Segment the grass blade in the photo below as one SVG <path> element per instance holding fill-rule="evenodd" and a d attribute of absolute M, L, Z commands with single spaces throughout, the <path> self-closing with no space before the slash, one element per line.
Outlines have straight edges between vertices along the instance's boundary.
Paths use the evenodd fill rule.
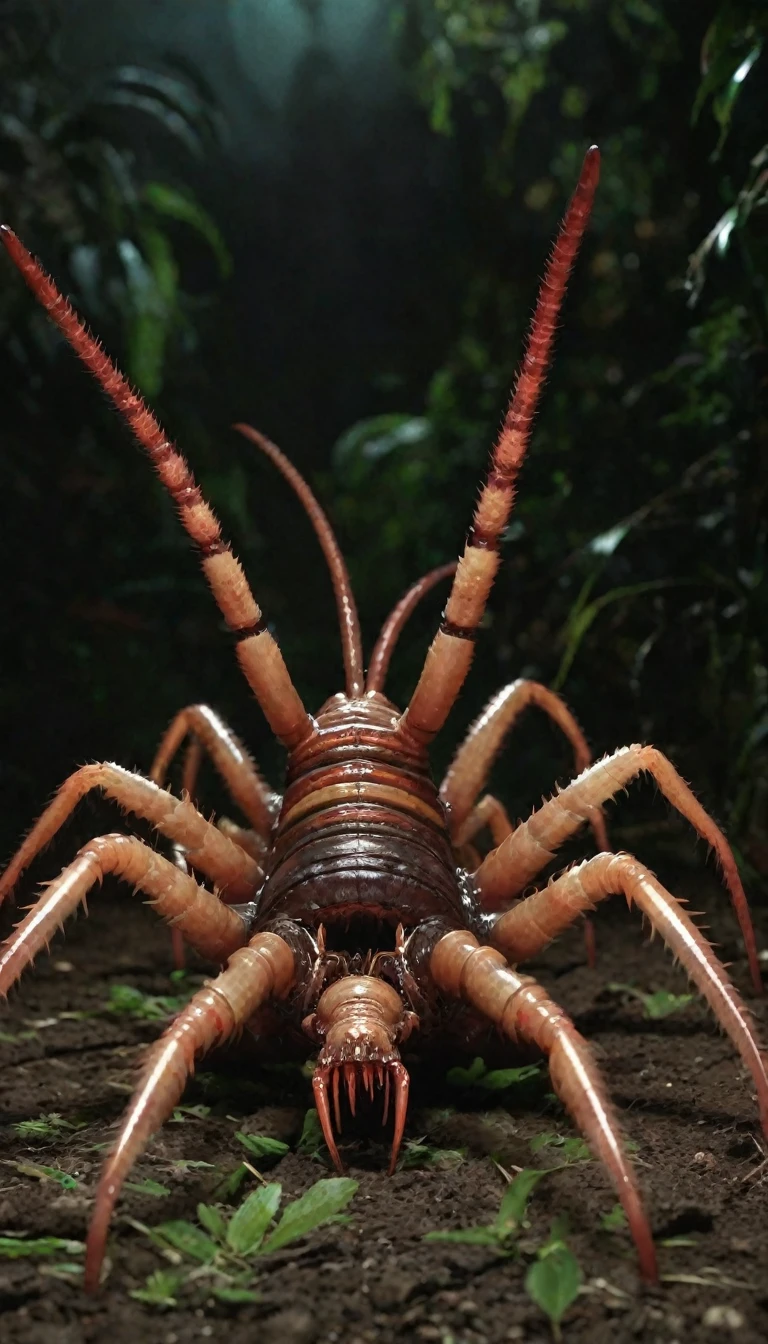
<path fill-rule="evenodd" d="M 286 1208 L 278 1225 L 263 1245 L 262 1250 L 266 1253 L 276 1250 L 306 1235 L 320 1225 L 335 1217 L 346 1207 L 358 1188 L 358 1182 L 349 1178 L 329 1178 L 320 1180 Z"/>

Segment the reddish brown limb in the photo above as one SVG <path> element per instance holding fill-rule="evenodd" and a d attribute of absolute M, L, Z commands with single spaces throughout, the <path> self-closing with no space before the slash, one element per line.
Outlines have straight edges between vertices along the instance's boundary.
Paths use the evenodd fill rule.
<path fill-rule="evenodd" d="M 323 1043 L 313 1078 L 313 1091 L 325 1142 L 337 1171 L 345 1171 L 334 1136 L 331 1102 L 337 1130 L 341 1129 L 340 1086 L 345 1085 L 351 1113 L 355 1114 L 358 1081 L 372 1098 L 375 1081 L 384 1094 L 383 1124 L 387 1118 L 391 1084 L 395 1095 L 394 1132 L 389 1171 L 394 1172 L 403 1136 L 408 1104 L 409 1076 L 399 1057 L 397 1043 L 406 1040 L 418 1022 L 415 1014 L 405 1009 L 398 993 L 385 981 L 370 975 L 358 976 L 348 975 L 334 982 L 321 996 L 315 1012 L 305 1019 L 303 1026 L 308 1035 Z"/>
<path fill-rule="evenodd" d="M 147 820 L 162 834 L 183 848 L 192 866 L 207 876 L 233 901 L 250 899 L 263 881 L 263 871 L 254 859 L 198 813 L 188 798 L 179 799 L 142 776 L 111 763 L 100 763 L 81 767 L 66 780 L 19 849 L 0 880 L 0 902 L 5 897 L 34 858 L 51 840 L 87 792 L 98 787 L 125 811 L 131 811 Z"/>
<path fill-rule="evenodd" d="M 502 803 L 494 795 L 487 793 L 476 804 L 463 823 L 460 831 L 453 842 L 455 847 L 464 846 L 471 843 L 478 833 L 488 826 L 494 845 L 498 846 L 513 832 L 514 827 Z"/>
<path fill-rule="evenodd" d="M 452 561 L 430 571 L 417 581 L 404 595 L 389 614 L 378 637 L 371 657 L 366 684 L 366 692 L 382 691 L 393 652 L 405 625 L 422 598 L 444 579 L 455 573 L 458 562 Z"/>
<path fill-rule="evenodd" d="M 456 931 L 445 935 L 436 945 L 429 965 L 436 984 L 444 992 L 464 999 L 513 1040 L 533 1044 L 547 1056 L 553 1088 L 589 1144 L 608 1171 L 622 1206 L 638 1253 L 641 1275 L 649 1284 L 658 1281 L 656 1256 L 651 1231 L 632 1168 L 623 1148 L 620 1130 L 589 1046 L 560 1007 L 548 997 L 544 989 L 531 978 L 511 969 L 497 950 L 481 946 L 470 932 Z"/>
<path fill-rule="evenodd" d="M 240 916 L 171 862 L 134 837 L 113 834 L 96 838 L 81 849 L 76 858 L 46 889 L 0 948 L 0 996 L 6 996 L 23 971 L 87 895 L 88 891 L 108 874 L 114 874 L 148 896 L 158 914 L 178 929 L 186 941 L 208 960 L 220 964 L 245 941 L 245 927 Z"/>
<path fill-rule="evenodd" d="M 530 437 L 531 425 L 548 364 L 556 326 L 570 272 L 586 228 L 599 175 L 600 155 L 594 146 L 586 154 L 577 186 L 570 202 L 545 273 L 528 338 L 524 359 L 501 433 L 492 452 L 490 468 L 477 505 L 467 543 L 458 566 L 440 629 L 429 651 L 420 678 L 403 721 L 421 741 L 429 741 L 445 722 L 470 666 L 474 640 L 499 564 L 499 544 L 513 505 L 517 478 Z"/>
<path fill-rule="evenodd" d="M 204 499 L 186 461 L 166 435 L 150 410 L 112 363 L 36 259 L 7 226 L 0 226 L 0 239 L 31 290 L 75 352 L 104 390 L 146 451 L 160 479 L 176 503 L 184 529 L 200 551 L 204 573 L 224 619 L 237 638 L 237 659 L 275 735 L 289 749 L 313 732 L 313 725 L 291 680 L 280 651 L 253 596 L 241 566 L 222 535 L 219 522 Z"/>
<path fill-rule="evenodd" d="M 529 960 L 576 919 L 610 895 L 622 893 L 630 906 L 634 902 L 664 941 L 708 1003 L 723 1030 L 728 1034 L 754 1080 L 763 1130 L 768 1136 L 768 1078 L 766 1060 L 754 1032 L 749 1013 L 711 946 L 677 900 L 661 885 L 658 879 L 629 854 L 601 854 L 573 868 L 499 917 L 490 936 L 492 943 L 514 962 Z"/>
<path fill-rule="evenodd" d="M 340 628 L 346 681 L 346 693 L 349 698 L 361 698 L 365 683 L 361 633 L 358 614 L 347 567 L 329 520 L 306 481 L 282 451 L 265 436 L 247 424 L 239 423 L 233 427 L 258 447 L 272 462 L 292 487 L 305 509 L 318 539 L 330 572 L 336 603 Z"/>
<path fill-rule="evenodd" d="M 194 1070 L 195 1058 L 222 1043 L 242 1028 L 263 1003 L 271 997 L 284 997 L 294 979 L 294 957 L 286 941 L 270 932 L 257 934 L 248 945 L 230 954 L 227 968 L 198 992 L 148 1052 L 137 1088 L 122 1123 L 117 1141 L 103 1169 L 97 1191 L 87 1243 L 84 1286 L 89 1293 L 98 1289 L 110 1220 L 123 1183 L 153 1132 L 162 1125 L 182 1096 L 187 1079 Z"/>
<path fill-rule="evenodd" d="M 451 829 L 454 844 L 460 845 L 470 838 L 466 830 L 473 808 L 508 733 L 521 713 L 532 704 L 546 713 L 565 735 L 574 750 L 574 770 L 578 774 L 590 764 L 591 756 L 586 740 L 575 718 L 561 698 L 540 683 L 518 679 L 495 694 L 472 726 L 457 752 L 441 786 L 440 793 L 450 809 Z M 604 820 L 598 808 L 589 816 L 598 849 L 608 849 Z"/>
<path fill-rule="evenodd" d="M 756 993 L 763 992 L 756 942 L 749 907 L 733 854 L 726 838 L 668 759 L 654 747 L 635 744 L 621 749 L 593 765 L 519 825 L 511 836 L 485 858 L 474 876 L 478 896 L 485 909 L 497 909 L 522 890 L 553 858 L 557 850 L 584 822 L 591 820 L 600 806 L 644 771 L 650 774 L 667 800 L 714 850 L 725 879 L 744 939 L 753 985 Z"/>
<path fill-rule="evenodd" d="M 270 835 L 274 821 L 273 796 L 243 744 L 215 711 L 206 705 L 192 705 L 181 710 L 174 718 L 162 738 L 151 767 L 150 777 L 156 784 L 164 784 L 170 764 L 185 738 L 191 737 L 190 747 L 185 761 L 182 788 L 193 797 L 200 763 L 200 747 L 204 748 L 215 768 L 226 784 L 229 793 L 256 832 L 266 837 Z"/>

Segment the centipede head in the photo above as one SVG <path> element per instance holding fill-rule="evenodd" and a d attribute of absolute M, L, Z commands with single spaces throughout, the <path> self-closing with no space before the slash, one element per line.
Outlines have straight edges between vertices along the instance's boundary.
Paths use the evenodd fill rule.
<path fill-rule="evenodd" d="M 358 1097 L 364 1094 L 373 1102 L 376 1090 L 383 1094 L 382 1124 L 386 1124 L 392 1100 L 394 1104 L 394 1133 L 389 1171 L 394 1172 L 405 1126 L 409 1088 L 409 1075 L 399 1056 L 398 1044 L 405 1040 L 418 1023 L 416 1015 L 406 1008 L 395 989 L 382 979 L 369 975 L 347 975 L 333 983 L 321 996 L 316 1011 L 304 1020 L 303 1026 L 308 1035 L 322 1043 L 313 1078 L 313 1088 L 318 1114 L 327 1146 L 337 1169 L 344 1171 L 333 1130 L 341 1131 L 341 1092 L 345 1090 L 351 1114 L 355 1116 Z"/>

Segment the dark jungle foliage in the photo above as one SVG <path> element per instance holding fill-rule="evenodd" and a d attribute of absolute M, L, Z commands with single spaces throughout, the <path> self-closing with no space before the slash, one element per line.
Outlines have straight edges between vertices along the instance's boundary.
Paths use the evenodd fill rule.
<path fill-rule="evenodd" d="M 406 584 L 458 551 L 482 463 L 501 414 L 551 237 L 587 143 L 599 141 L 605 164 L 593 224 L 575 277 L 484 640 L 444 752 L 494 688 L 519 675 L 535 676 L 563 690 L 598 752 L 638 738 L 652 740 L 672 756 L 727 827 L 752 869 L 768 870 L 764 830 L 768 788 L 768 616 L 765 578 L 768 286 L 765 6 L 759 0 L 692 5 L 683 0 L 397 0 L 391 37 L 407 88 L 455 167 L 456 247 L 449 278 L 456 291 L 442 355 L 421 401 L 398 348 L 370 391 L 371 419 L 339 430 L 333 461 L 319 477 L 306 444 L 282 444 L 315 479 L 350 561 L 368 639 Z M 0 57 L 0 200 L 3 214 L 39 252 L 182 441 L 244 559 L 308 701 L 316 705 L 339 682 L 340 660 L 330 595 L 321 628 L 297 606 L 302 574 L 319 569 L 312 535 L 267 472 L 255 476 L 222 431 L 248 409 L 254 371 L 232 350 L 224 313 L 207 299 L 230 263 L 221 235 L 191 189 L 222 142 L 215 101 L 201 76 L 173 65 L 109 70 L 89 85 L 73 87 L 59 61 L 51 6 L 4 4 Z M 159 732 L 178 705 L 210 696 L 274 771 L 267 735 L 241 684 L 181 535 L 140 454 L 127 451 L 111 415 L 83 391 L 82 376 L 12 276 L 4 272 L 0 289 L 4 432 L 2 462 L 8 648 L 1 683 L 6 850 L 51 788 L 80 760 L 106 755 L 145 769 Z M 498 783 L 512 810 L 525 810 L 566 764 L 542 724 L 524 725 Z M 390 685 L 396 699 L 408 695 L 439 609 L 438 594 L 404 637 Z M 269 525 L 273 497 L 287 525 L 278 557 Z M 223 404 L 211 352 L 232 365 Z M 255 322 L 280 322 L 253 296 Z M 290 350 L 291 311 L 282 316 L 283 348 Z M 295 368 L 290 385 L 302 397 L 302 368 Z"/>

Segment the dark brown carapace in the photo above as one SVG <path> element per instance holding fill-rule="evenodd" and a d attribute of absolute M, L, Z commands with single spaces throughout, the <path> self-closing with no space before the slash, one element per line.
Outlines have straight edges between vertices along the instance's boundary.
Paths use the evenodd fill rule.
<path fill-rule="evenodd" d="M 644 1279 L 656 1279 L 653 1239 L 620 1132 L 588 1044 L 542 987 L 515 968 L 609 894 L 620 893 L 641 909 L 701 991 L 752 1075 L 763 1128 L 768 1135 L 768 1076 L 747 1010 L 712 949 L 681 905 L 638 860 L 609 851 L 600 808 L 644 770 L 715 851 L 739 918 L 755 992 L 761 985 L 754 935 L 741 882 L 727 841 L 668 760 L 652 746 L 629 746 L 592 765 L 579 727 L 561 699 L 536 682 L 516 681 L 496 695 L 468 733 L 439 789 L 432 780 L 427 750 L 460 693 L 493 580 L 569 273 L 588 220 L 599 171 L 598 151 L 588 152 L 543 280 L 522 365 L 460 559 L 417 581 L 386 622 L 365 677 L 358 619 L 345 565 L 327 519 L 305 482 L 276 447 L 247 426 L 237 426 L 288 478 L 309 514 L 329 564 L 340 617 L 347 686 L 312 716 L 304 706 L 258 604 L 186 462 L 32 256 L 8 228 L 0 236 L 30 288 L 130 426 L 177 505 L 182 524 L 199 549 L 206 578 L 235 640 L 240 667 L 289 760 L 282 799 L 268 789 L 246 751 L 213 710 L 197 704 L 181 711 L 165 734 L 148 778 L 107 763 L 82 767 L 67 780 L 17 853 L 0 883 L 2 899 L 87 791 L 96 787 L 154 826 L 171 847 L 170 859 L 129 834 L 111 834 L 92 840 L 40 897 L 0 950 L 0 994 L 6 992 L 63 921 L 108 872 L 145 894 L 182 939 L 223 970 L 194 996 L 151 1050 L 97 1191 L 87 1250 L 86 1287 L 98 1286 L 110 1218 L 123 1181 L 150 1136 L 177 1104 L 197 1056 L 247 1027 L 256 1038 L 301 1039 L 319 1049 L 313 1090 L 329 1153 L 342 1170 L 337 1140 L 345 1109 L 376 1098 L 394 1124 L 392 1170 L 407 1120 L 408 1075 L 399 1053 L 408 1036 L 493 1023 L 507 1038 L 545 1054 L 556 1093 L 610 1175 L 630 1223 Z M 533 703 L 555 720 L 573 746 L 577 777 L 516 827 L 485 787 L 492 762 L 520 711 Z M 403 713 L 382 693 L 389 659 L 402 626 L 425 591 L 453 574 L 447 606 L 409 705 Z M 210 755 L 243 819 L 209 823 L 192 803 L 201 754 Z M 600 852 L 523 898 L 566 839 L 589 823 Z M 162 786 L 182 742 L 188 741 L 180 797 Z M 487 827 L 494 845 L 482 859 L 474 841 Z"/>

